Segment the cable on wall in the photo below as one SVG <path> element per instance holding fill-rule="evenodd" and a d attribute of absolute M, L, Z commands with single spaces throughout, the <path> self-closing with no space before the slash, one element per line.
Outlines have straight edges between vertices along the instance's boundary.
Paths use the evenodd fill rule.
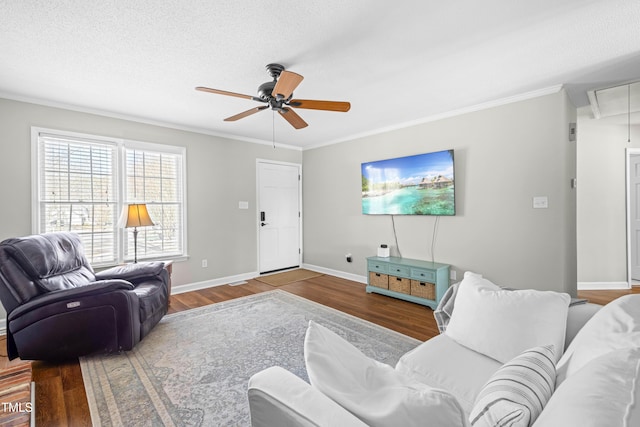
<path fill-rule="evenodd" d="M 396 247 L 398 252 L 398 256 L 401 257 L 402 257 L 400 249 L 398 243 L 397 234 L 395 224 L 394 215 L 391 215 L 393 231 L 395 242 Z"/>
<path fill-rule="evenodd" d="M 435 256 L 434 251 L 439 221 L 440 216 L 436 216 L 435 218 L 432 236 L 431 243 L 431 255 L 432 263 L 436 262 L 435 261 Z"/>

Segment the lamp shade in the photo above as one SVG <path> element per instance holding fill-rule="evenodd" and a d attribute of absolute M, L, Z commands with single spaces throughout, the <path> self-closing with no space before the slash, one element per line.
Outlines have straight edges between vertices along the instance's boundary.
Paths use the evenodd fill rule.
<path fill-rule="evenodd" d="M 149 215 L 147 209 L 146 204 L 128 204 L 128 209 L 125 227 L 127 228 L 132 227 L 153 226 L 154 224 Z"/>

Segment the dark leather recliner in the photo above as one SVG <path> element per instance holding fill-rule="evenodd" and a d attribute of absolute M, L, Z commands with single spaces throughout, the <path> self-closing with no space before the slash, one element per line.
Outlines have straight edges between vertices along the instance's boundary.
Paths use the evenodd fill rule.
<path fill-rule="evenodd" d="M 0 299 L 7 313 L 7 351 L 10 359 L 18 357 L 27 360 L 58 360 L 96 353 L 109 353 L 132 349 L 160 320 L 167 313 L 169 275 L 162 262 L 154 262 L 123 265 L 95 273 L 85 256 L 80 237 L 74 233 L 61 232 L 8 239 L 0 243 Z"/>

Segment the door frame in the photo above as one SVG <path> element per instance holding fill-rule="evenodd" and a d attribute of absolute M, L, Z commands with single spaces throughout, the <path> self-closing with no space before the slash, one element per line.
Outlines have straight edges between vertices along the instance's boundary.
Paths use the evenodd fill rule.
<path fill-rule="evenodd" d="M 302 188 L 302 164 L 296 163 L 264 159 L 256 158 L 256 191 L 255 214 L 256 240 L 257 245 L 256 250 L 256 262 L 258 274 L 261 270 L 260 263 L 260 227 L 259 223 L 260 201 L 260 174 L 259 170 L 260 164 L 272 164 L 286 166 L 292 166 L 297 168 L 299 176 L 298 185 L 298 209 L 300 213 L 298 221 L 298 226 L 299 246 L 300 250 L 298 256 L 298 265 L 302 268 L 303 250 L 303 233 Z"/>
<path fill-rule="evenodd" d="M 633 148 L 627 147 L 625 151 L 626 175 L 626 217 L 627 239 L 627 284 L 629 289 L 631 289 L 633 284 L 632 273 L 632 264 L 631 253 L 632 241 L 631 218 L 632 193 L 630 184 L 631 176 L 631 156 L 640 155 L 640 148 Z"/>

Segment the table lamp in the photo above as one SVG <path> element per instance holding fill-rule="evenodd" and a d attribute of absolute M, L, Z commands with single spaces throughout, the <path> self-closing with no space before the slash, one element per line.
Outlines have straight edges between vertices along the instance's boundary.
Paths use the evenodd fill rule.
<path fill-rule="evenodd" d="M 149 215 L 147 209 L 146 204 L 129 204 L 128 207 L 126 223 L 125 228 L 129 228 L 133 227 L 134 245 L 134 263 L 137 263 L 137 236 L 138 232 L 137 227 L 149 226 L 153 226 L 154 224 Z"/>

